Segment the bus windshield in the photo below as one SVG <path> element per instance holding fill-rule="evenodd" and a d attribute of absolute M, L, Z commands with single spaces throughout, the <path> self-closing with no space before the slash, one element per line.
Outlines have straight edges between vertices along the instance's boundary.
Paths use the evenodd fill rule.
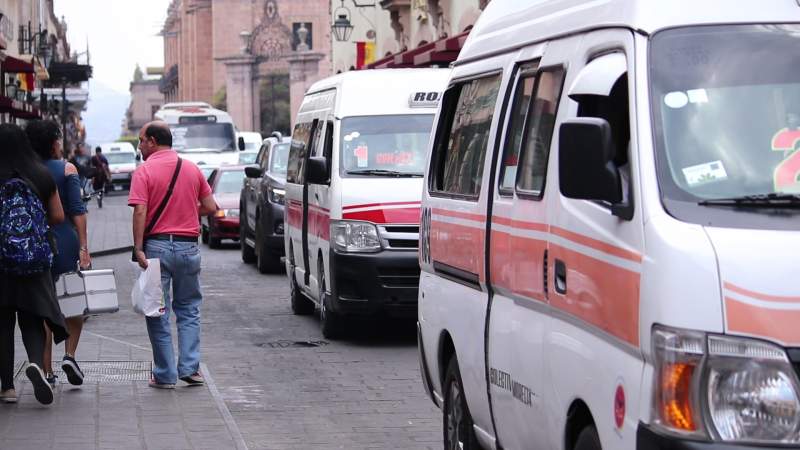
<path fill-rule="evenodd" d="M 234 129 L 232 124 L 228 123 L 189 123 L 185 124 L 172 124 L 170 127 L 173 137 L 173 149 L 180 152 L 206 152 L 211 151 L 224 152 L 236 150 L 236 138 Z"/>

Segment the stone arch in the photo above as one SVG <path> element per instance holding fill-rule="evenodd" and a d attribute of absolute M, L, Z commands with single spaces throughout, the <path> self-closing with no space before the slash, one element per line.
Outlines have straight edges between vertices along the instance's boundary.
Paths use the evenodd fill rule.
<path fill-rule="evenodd" d="M 248 47 L 249 52 L 255 56 L 261 61 L 274 61 L 288 56 L 291 51 L 292 32 L 288 26 L 282 21 L 276 0 L 266 0 L 264 4 L 263 16 L 260 23 L 253 31 Z"/>

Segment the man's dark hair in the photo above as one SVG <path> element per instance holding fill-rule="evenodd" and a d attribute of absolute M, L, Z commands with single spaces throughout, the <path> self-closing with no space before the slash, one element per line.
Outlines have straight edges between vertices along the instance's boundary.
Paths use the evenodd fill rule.
<path fill-rule="evenodd" d="M 102 153 L 102 147 L 98 146 L 95 148 L 95 152 L 98 153 Z"/>
<path fill-rule="evenodd" d="M 170 130 L 168 127 L 158 124 L 150 124 L 146 129 L 144 135 L 149 138 L 153 138 L 158 146 L 163 146 L 172 147 L 172 135 Z"/>
<path fill-rule="evenodd" d="M 25 128 L 25 132 L 27 136 L 31 146 L 36 154 L 44 161 L 48 160 L 52 158 L 53 144 L 62 137 L 61 128 L 56 122 L 49 120 L 35 120 L 28 123 Z"/>

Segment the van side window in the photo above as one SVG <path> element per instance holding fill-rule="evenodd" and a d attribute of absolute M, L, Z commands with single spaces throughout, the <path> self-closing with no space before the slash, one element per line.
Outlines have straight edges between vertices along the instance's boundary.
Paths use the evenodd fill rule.
<path fill-rule="evenodd" d="M 328 179 L 330 179 L 332 163 L 333 137 L 334 130 L 334 126 L 332 121 L 327 121 L 325 125 L 325 138 L 322 156 L 325 158 L 327 165 Z"/>
<path fill-rule="evenodd" d="M 495 106 L 503 74 L 496 74 L 491 76 L 468 81 L 450 88 L 445 95 L 440 126 L 442 130 L 437 137 L 434 152 L 434 176 L 432 180 L 432 191 L 447 194 L 476 199 L 480 193 L 484 163 Z"/>
<path fill-rule="evenodd" d="M 530 100 L 533 94 L 536 80 L 535 72 L 537 64 L 525 64 L 519 68 L 519 74 L 514 94 L 514 98 L 505 139 L 499 185 L 501 194 L 509 195 L 513 193 L 520 150 L 522 144 L 524 125 L 530 109 Z"/>
<path fill-rule="evenodd" d="M 544 70 L 539 74 L 535 91 L 526 120 L 519 166 L 516 185 L 518 195 L 541 198 L 544 188 L 550 149 L 560 97 L 564 80 L 564 68 L 558 67 Z"/>
<path fill-rule="evenodd" d="M 311 122 L 297 124 L 293 132 L 287 169 L 287 183 L 303 184 L 304 180 L 304 167 L 306 159 L 306 154 L 311 136 L 312 124 Z"/>

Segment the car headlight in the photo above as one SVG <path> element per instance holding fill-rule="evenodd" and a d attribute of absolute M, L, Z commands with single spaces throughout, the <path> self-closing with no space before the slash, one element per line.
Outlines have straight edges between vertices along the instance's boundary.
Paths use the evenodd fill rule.
<path fill-rule="evenodd" d="M 727 442 L 776 443 L 800 443 L 800 383 L 786 352 L 778 346 L 760 340 L 700 333 L 657 326 L 653 331 L 653 343 L 656 383 L 653 415 L 655 424 L 671 432 Z"/>
<path fill-rule="evenodd" d="M 334 247 L 337 251 L 344 252 L 376 252 L 381 250 L 381 246 L 377 228 L 374 224 L 368 222 L 350 221 L 336 221 L 331 223 L 331 236 Z"/>
<path fill-rule="evenodd" d="M 272 186 L 268 186 L 268 193 L 270 202 L 283 205 L 285 202 L 285 189 L 276 188 Z"/>

